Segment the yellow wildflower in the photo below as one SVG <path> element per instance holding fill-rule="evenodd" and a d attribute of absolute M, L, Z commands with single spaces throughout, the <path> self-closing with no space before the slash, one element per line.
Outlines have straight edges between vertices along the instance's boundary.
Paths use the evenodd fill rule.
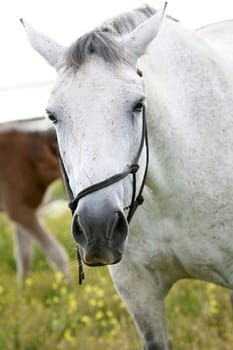
<path fill-rule="evenodd" d="M 25 285 L 28 287 L 32 286 L 33 282 L 32 278 L 28 277 L 27 277 L 25 281 Z"/>
<path fill-rule="evenodd" d="M 94 308 L 97 304 L 97 301 L 95 299 L 91 298 L 89 301 L 89 305 L 94 306 Z"/>
<path fill-rule="evenodd" d="M 97 297 L 101 298 L 104 297 L 105 292 L 104 291 L 102 288 L 98 288 L 96 292 L 97 296 Z"/>
<path fill-rule="evenodd" d="M 110 310 L 107 311 L 107 315 L 109 318 L 113 317 L 113 312 Z"/>
<path fill-rule="evenodd" d="M 91 285 L 90 286 L 89 284 L 85 286 L 85 292 L 87 293 L 91 293 L 93 289 Z"/>
<path fill-rule="evenodd" d="M 104 318 L 104 313 L 103 312 L 99 310 L 96 314 L 95 316 L 96 320 L 100 320 L 100 319 Z"/>
<path fill-rule="evenodd" d="M 100 308 L 102 308 L 104 305 L 104 301 L 102 300 L 98 300 L 97 302 L 97 306 Z"/>
<path fill-rule="evenodd" d="M 52 285 L 52 289 L 57 290 L 58 288 L 58 284 L 57 283 L 53 283 Z"/>
<path fill-rule="evenodd" d="M 67 294 L 67 288 L 63 286 L 60 288 L 60 294 L 64 296 L 65 295 Z"/>
<path fill-rule="evenodd" d="M 62 272 L 58 271 L 55 273 L 55 280 L 57 284 L 60 284 L 63 279 L 63 275 Z"/>
<path fill-rule="evenodd" d="M 77 309 L 77 300 L 75 299 L 70 299 L 69 302 L 69 308 L 68 313 L 70 314 L 76 311 Z"/>
<path fill-rule="evenodd" d="M 74 336 L 72 336 L 70 329 L 67 329 L 64 334 L 64 338 L 67 342 L 72 343 L 76 340 Z"/>
<path fill-rule="evenodd" d="M 84 324 L 89 325 L 91 322 L 91 320 L 89 316 L 87 315 L 85 315 L 81 317 L 81 320 Z"/>
<path fill-rule="evenodd" d="M 56 296 L 55 295 L 52 299 L 52 300 L 54 304 L 58 304 L 59 302 L 59 298 Z"/>
<path fill-rule="evenodd" d="M 212 314 L 218 314 L 218 304 L 216 300 L 214 299 L 212 299 L 209 301 L 210 311 Z"/>

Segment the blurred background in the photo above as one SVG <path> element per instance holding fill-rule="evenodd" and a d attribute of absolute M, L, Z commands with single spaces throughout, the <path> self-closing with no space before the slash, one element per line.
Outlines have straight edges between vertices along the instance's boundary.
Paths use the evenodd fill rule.
<path fill-rule="evenodd" d="M 60 179 L 49 188 L 45 201 L 39 210 L 39 216 L 45 225 L 64 246 L 70 258 L 71 281 L 65 280 L 60 272 L 56 272 L 51 268 L 40 249 L 36 248 L 34 260 L 33 273 L 26 279 L 24 287 L 20 288 L 16 278 L 16 269 L 12 237 L 14 227 L 4 212 L 0 214 L 0 350 L 97 350 L 101 349 L 116 350 L 140 350 L 140 342 L 132 321 L 115 291 L 106 268 L 92 269 L 85 267 L 86 280 L 82 286 L 78 285 L 76 253 L 76 247 L 71 237 L 70 231 L 71 215 L 67 208 L 64 190 Z M 50 89 L 56 77 L 54 71 L 30 47 L 19 19 L 21 16 L 37 29 L 64 45 L 68 45 L 81 35 L 108 18 L 141 5 L 141 1 L 134 0 L 120 1 L 98 0 L 100 1 L 46 0 L 35 1 L 27 0 L 8 0 L 0 4 L 0 34 L 1 44 L 0 67 L 0 122 L 18 119 L 28 119 L 43 115 Z M 170 332 L 175 350 L 233 350 L 233 317 L 229 291 L 206 282 L 186 280 L 176 284 L 169 295 L 166 301 Z M 233 3 L 229 1 L 214 2 L 210 0 L 169 0 L 168 13 L 180 20 L 182 24 L 191 29 L 219 20 L 233 18 Z M 163 1 L 148 1 L 150 5 L 159 8 Z"/>
<path fill-rule="evenodd" d="M 0 39 L 1 45 L 0 68 L 0 121 L 10 120 L 20 118 L 28 118 L 43 115 L 50 89 L 56 76 L 54 70 L 47 65 L 40 56 L 30 48 L 24 30 L 18 19 L 22 17 L 38 30 L 53 38 L 61 44 L 68 45 L 78 38 L 82 34 L 96 26 L 106 19 L 120 13 L 142 5 L 143 1 L 139 0 L 115 1 L 102 0 L 96 1 L 62 0 L 58 1 L 50 0 L 33 1 L 29 0 L 9 0 L 1 3 L 0 8 Z M 180 20 L 182 24 L 192 29 L 216 21 L 233 17 L 233 2 L 226 0 L 217 3 L 210 0 L 169 0 L 167 13 Z M 156 8 L 163 6 L 163 1 L 157 0 L 147 2 Z"/>

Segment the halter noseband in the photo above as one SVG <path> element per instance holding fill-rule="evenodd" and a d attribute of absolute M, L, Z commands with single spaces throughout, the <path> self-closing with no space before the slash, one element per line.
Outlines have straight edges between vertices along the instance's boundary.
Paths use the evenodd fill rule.
<path fill-rule="evenodd" d="M 75 198 L 69 183 L 69 179 L 65 169 L 63 161 L 58 148 L 58 156 L 63 177 L 64 181 L 65 188 L 70 201 L 68 205 L 73 215 L 78 205 L 80 199 L 92 193 L 102 189 L 111 185 L 123 179 L 132 173 L 133 181 L 133 185 L 131 202 L 129 206 L 123 209 L 129 209 L 127 217 L 127 221 L 129 224 L 138 206 L 143 203 L 144 199 L 142 194 L 146 179 L 148 169 L 149 159 L 149 150 L 147 130 L 146 119 L 145 107 L 144 105 L 142 116 L 142 132 L 141 139 L 138 151 L 134 159 L 133 163 L 129 166 L 127 170 L 112 176 L 103 181 L 97 183 L 86 188 L 80 192 Z M 138 162 L 142 152 L 144 144 L 146 149 L 146 161 L 144 173 L 141 185 L 137 197 L 136 194 L 136 186 L 137 188 L 136 174 L 139 168 Z M 84 277 L 81 258 L 78 246 L 77 251 L 79 271 L 79 284 L 81 284 Z"/>

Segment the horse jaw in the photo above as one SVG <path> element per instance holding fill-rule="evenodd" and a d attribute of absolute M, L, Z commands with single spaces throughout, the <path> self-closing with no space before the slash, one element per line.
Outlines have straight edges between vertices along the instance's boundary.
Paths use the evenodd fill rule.
<path fill-rule="evenodd" d="M 51 66 L 57 69 L 62 65 L 63 58 L 67 48 L 58 44 L 57 42 L 41 33 L 30 26 L 26 21 L 21 18 L 20 21 L 23 25 L 27 35 L 29 42 L 34 50 L 38 52 Z"/>
<path fill-rule="evenodd" d="M 143 22 L 139 25 L 131 32 L 123 37 L 122 42 L 124 46 L 130 48 L 130 53 L 131 57 L 133 52 L 134 53 L 133 57 L 136 64 L 137 59 L 142 56 L 145 52 L 148 45 L 154 40 L 158 33 L 160 29 L 166 12 L 167 2 L 165 2 L 164 7 L 159 10 L 151 17 Z"/>

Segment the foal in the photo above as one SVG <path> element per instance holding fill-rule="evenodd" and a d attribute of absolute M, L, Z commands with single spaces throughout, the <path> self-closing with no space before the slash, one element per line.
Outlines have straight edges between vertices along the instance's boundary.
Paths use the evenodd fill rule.
<path fill-rule="evenodd" d="M 15 225 L 15 250 L 18 278 L 21 283 L 25 280 L 26 276 L 30 273 L 32 265 L 33 245 L 33 239 L 39 245 L 52 265 L 66 275 L 68 275 L 68 258 L 65 250 L 57 240 L 53 237 L 46 230 L 40 222 L 37 215 L 37 210 L 41 204 L 48 187 L 54 180 L 60 177 L 60 171 L 57 156 L 57 142 L 54 130 L 45 128 L 41 131 L 33 131 L 30 125 L 36 126 L 36 121 L 43 125 L 46 122 L 41 119 L 29 122 L 25 121 L 19 121 L 12 123 L 4 123 L 0 127 L 0 208 L 6 212 Z"/>

